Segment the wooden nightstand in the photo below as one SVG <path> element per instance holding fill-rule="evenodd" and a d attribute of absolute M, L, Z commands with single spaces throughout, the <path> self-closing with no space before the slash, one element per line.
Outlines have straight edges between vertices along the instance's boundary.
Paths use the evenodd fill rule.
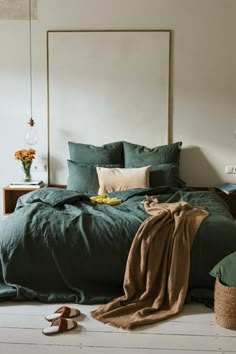
<path fill-rule="evenodd" d="M 5 216 L 11 214 L 15 209 L 16 204 L 19 197 L 25 194 L 35 190 L 38 190 L 38 188 L 33 188 L 35 187 L 29 188 L 23 188 L 25 187 L 17 188 L 12 188 L 7 186 L 3 188 L 3 213 Z"/>

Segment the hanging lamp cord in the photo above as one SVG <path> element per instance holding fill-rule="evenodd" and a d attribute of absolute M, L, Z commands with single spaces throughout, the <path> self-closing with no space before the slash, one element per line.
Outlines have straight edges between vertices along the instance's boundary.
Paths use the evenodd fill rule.
<path fill-rule="evenodd" d="M 31 0 L 29 0 L 29 54 L 30 72 L 30 115 L 32 120 L 32 117 L 32 85 L 32 38 L 31 19 L 32 15 L 31 10 Z"/>

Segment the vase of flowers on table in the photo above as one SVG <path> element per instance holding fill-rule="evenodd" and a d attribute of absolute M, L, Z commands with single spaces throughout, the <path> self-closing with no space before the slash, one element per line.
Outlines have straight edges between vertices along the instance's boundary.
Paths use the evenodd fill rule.
<path fill-rule="evenodd" d="M 31 167 L 33 160 L 35 157 L 36 152 L 34 149 L 30 148 L 31 149 L 25 149 L 17 150 L 14 155 L 17 160 L 21 161 L 22 165 L 23 173 L 23 180 L 26 182 L 30 182 L 31 180 Z"/>

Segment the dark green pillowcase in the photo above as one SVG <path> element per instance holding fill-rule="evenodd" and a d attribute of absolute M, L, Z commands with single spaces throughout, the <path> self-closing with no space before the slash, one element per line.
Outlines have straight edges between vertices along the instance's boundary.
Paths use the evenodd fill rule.
<path fill-rule="evenodd" d="M 69 148 L 69 152 L 70 160 L 83 164 L 91 164 L 99 166 L 103 164 L 119 164 L 122 168 L 124 163 L 123 148 L 123 142 L 116 142 L 99 146 L 92 145 L 80 143 L 68 142 Z"/>
<path fill-rule="evenodd" d="M 159 146 L 151 148 L 126 142 L 123 142 L 124 148 L 124 159 L 125 167 L 129 168 L 130 167 L 139 167 L 149 165 L 154 165 L 174 163 L 179 166 L 180 154 L 181 150 L 182 142 L 179 142 L 171 144 Z"/>
<path fill-rule="evenodd" d="M 80 164 L 70 160 L 67 160 L 69 174 L 67 184 L 67 189 L 84 193 L 96 194 L 98 193 L 99 185 L 98 178 L 96 170 L 96 165 Z M 113 168 L 117 167 L 118 168 L 122 167 L 121 165 L 117 164 L 101 164 L 100 167 L 104 167 Z"/>
<path fill-rule="evenodd" d="M 185 187 L 185 182 L 180 179 L 179 174 L 179 164 L 182 142 L 159 146 L 153 148 L 149 148 L 144 146 L 134 144 L 127 142 L 123 142 L 124 148 L 124 160 L 126 168 L 139 167 L 151 165 L 150 174 L 150 187 L 154 187 L 167 185 L 175 187 Z"/>
<path fill-rule="evenodd" d="M 186 183 L 179 177 L 179 168 L 177 164 L 161 164 L 159 165 L 151 165 L 150 174 L 150 187 L 155 188 L 153 187 L 164 186 L 181 187 L 185 187 Z"/>
<path fill-rule="evenodd" d="M 232 287 L 236 287 L 236 252 L 234 252 L 225 257 L 213 267 L 209 274 L 214 277 L 218 277 L 219 278 L 221 283 L 224 285 Z"/>

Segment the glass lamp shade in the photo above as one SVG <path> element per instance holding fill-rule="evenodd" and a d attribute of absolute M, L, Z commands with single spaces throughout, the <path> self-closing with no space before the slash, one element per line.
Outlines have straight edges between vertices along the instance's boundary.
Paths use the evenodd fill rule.
<path fill-rule="evenodd" d="M 25 140 L 28 145 L 35 145 L 37 142 L 37 129 L 36 131 L 34 120 L 33 121 L 32 117 L 28 123 L 28 126 L 25 133 Z"/>

